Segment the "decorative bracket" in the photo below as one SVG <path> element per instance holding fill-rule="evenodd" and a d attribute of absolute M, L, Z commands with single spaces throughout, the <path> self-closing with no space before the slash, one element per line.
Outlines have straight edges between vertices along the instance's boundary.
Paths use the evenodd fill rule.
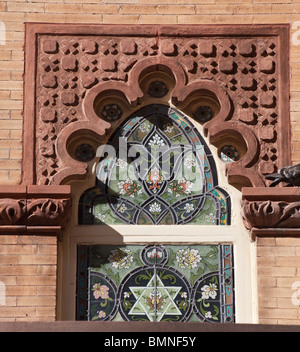
<path fill-rule="evenodd" d="M 286 235 L 300 236 L 300 189 L 295 187 L 278 187 L 274 188 L 258 187 L 256 188 L 243 188 L 242 193 L 242 214 L 245 227 L 250 230 L 253 240 L 257 236 L 288 236 Z"/>

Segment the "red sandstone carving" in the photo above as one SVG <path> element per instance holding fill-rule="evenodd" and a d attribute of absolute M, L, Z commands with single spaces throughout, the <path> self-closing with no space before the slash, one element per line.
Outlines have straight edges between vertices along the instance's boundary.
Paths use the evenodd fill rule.
<path fill-rule="evenodd" d="M 266 234 L 271 234 L 275 237 L 277 232 L 281 235 L 290 233 L 295 230 L 299 235 L 300 219 L 300 192 L 299 188 L 290 187 L 268 188 L 261 188 L 244 188 L 242 198 L 242 214 L 245 227 L 253 233 L 265 235 Z"/>
<path fill-rule="evenodd" d="M 86 164 L 76 161 L 69 155 L 67 144 L 76 135 L 92 135 L 98 138 L 100 143 L 110 125 L 95 114 L 93 103 L 97 96 L 123 96 L 129 107 L 134 107 L 141 102 L 145 94 L 139 85 L 141 78 L 147 73 L 161 71 L 168 73 L 175 81 L 175 86 L 171 94 L 172 102 L 179 107 L 184 105 L 188 98 L 199 93 L 207 93 L 216 97 L 220 104 L 220 113 L 203 126 L 212 144 L 217 144 L 222 140 L 230 139 L 232 135 L 246 146 L 246 152 L 242 159 L 227 166 L 228 182 L 241 185 L 266 186 L 264 175 L 290 163 L 288 91 L 289 74 L 288 65 L 288 27 L 284 25 L 271 26 L 162 26 L 44 25 L 26 23 L 26 55 L 25 87 L 23 184 L 61 184 L 71 179 L 86 176 Z"/>
<path fill-rule="evenodd" d="M 63 226 L 65 223 L 69 214 L 71 202 L 70 199 L 64 199 L 60 200 L 54 199 L 36 199 L 27 201 L 27 225 L 32 226 Z"/>
<path fill-rule="evenodd" d="M 14 225 L 20 223 L 23 217 L 24 217 L 26 205 L 26 201 L 23 199 L 18 200 L 9 198 L 3 198 L 1 199 L 0 200 L 0 226 L 3 225 Z"/>
<path fill-rule="evenodd" d="M 71 207 L 70 186 L 25 186 L 21 188 L 17 186 L 0 187 L 0 232 L 12 230 L 22 230 L 22 232 L 39 232 L 48 231 L 48 233 L 55 232 L 59 232 L 66 223 L 69 217 Z"/>

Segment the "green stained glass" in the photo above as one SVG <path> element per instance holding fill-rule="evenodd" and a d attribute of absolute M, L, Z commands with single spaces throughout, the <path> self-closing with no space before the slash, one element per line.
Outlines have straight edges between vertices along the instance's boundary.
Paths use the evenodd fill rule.
<path fill-rule="evenodd" d="M 79 208 L 79 224 L 152 224 L 156 225 L 165 224 L 186 224 L 225 225 L 230 223 L 230 198 L 227 193 L 218 186 L 217 172 L 214 160 L 208 147 L 200 134 L 184 114 L 176 110 L 163 105 L 149 105 L 136 112 L 122 123 L 110 140 L 108 144 L 110 151 L 104 155 L 97 167 L 97 179 L 95 187 L 87 190 L 81 197 Z"/>
<path fill-rule="evenodd" d="M 102 321 L 106 320 L 119 321 L 140 321 L 157 322 L 161 321 L 186 322 L 190 321 L 234 323 L 234 291 L 232 245 L 152 245 L 144 246 L 134 245 L 120 246 L 102 245 L 78 246 L 77 315 L 77 319 Z"/>

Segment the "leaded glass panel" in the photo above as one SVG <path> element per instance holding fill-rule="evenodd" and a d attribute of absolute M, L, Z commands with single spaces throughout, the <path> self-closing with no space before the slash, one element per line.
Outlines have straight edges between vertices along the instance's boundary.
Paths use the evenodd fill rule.
<path fill-rule="evenodd" d="M 95 245 L 87 246 L 81 244 L 78 248 L 77 293 L 77 320 L 103 321 L 108 320 L 112 321 L 187 322 L 234 322 L 234 282 L 232 245 L 150 245 L 146 246 L 132 245 L 123 246 Z"/>
<path fill-rule="evenodd" d="M 218 186 L 217 171 L 213 157 L 203 138 L 187 117 L 180 112 L 167 106 L 154 104 L 145 107 L 136 112 L 123 122 L 112 137 L 107 145 L 102 147 L 101 157 L 97 169 L 97 178 L 95 187 L 87 190 L 80 199 L 79 212 L 79 224 L 142 224 L 146 225 L 175 224 L 230 225 L 230 199 L 227 193 Z"/>

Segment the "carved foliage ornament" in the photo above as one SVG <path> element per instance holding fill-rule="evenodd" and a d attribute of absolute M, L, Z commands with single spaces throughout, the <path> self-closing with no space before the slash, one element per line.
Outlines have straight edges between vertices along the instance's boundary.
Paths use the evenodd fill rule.
<path fill-rule="evenodd" d="M 252 202 L 246 201 L 242 202 L 243 215 L 245 226 L 249 229 L 254 228 L 275 228 L 279 227 L 288 228 L 295 228 L 299 227 L 300 223 L 300 202 L 295 202 L 291 203 L 280 201 L 256 201 Z"/>
<path fill-rule="evenodd" d="M 285 145 L 289 138 L 288 75 L 288 26 L 282 25 L 230 26 L 164 26 L 68 25 L 34 24 L 26 23 L 26 61 L 25 78 L 24 143 L 23 184 L 57 185 L 86 175 L 87 163 L 74 160 L 66 147 L 75 135 L 88 135 L 98 138 L 100 145 L 106 133 L 109 133 L 113 122 L 98 116 L 94 109 L 95 99 L 100 96 L 122 97 L 128 105 L 128 111 L 122 118 L 143 101 L 146 92 L 141 89 L 140 82 L 146 73 L 161 71 L 168 74 L 174 79 L 175 85 L 169 94 L 173 105 L 184 110 L 189 100 L 198 95 L 215 96 L 220 106 L 218 114 L 202 125 L 212 144 L 218 145 L 230 137 L 244 145 L 246 151 L 242 157 L 226 166 L 229 183 L 264 187 L 267 182 L 263 176 L 274 171 L 290 162 L 289 147 Z"/>
<path fill-rule="evenodd" d="M 242 215 L 245 227 L 252 232 L 252 236 L 254 234 L 262 235 L 268 233 L 276 237 L 276 233 L 280 235 L 291 233 L 295 233 L 299 234 L 300 222 L 300 191 L 298 187 L 260 188 L 246 188 L 243 189 L 242 196 Z"/>
<path fill-rule="evenodd" d="M 0 230 L 7 231 L 10 226 L 12 230 L 17 231 L 17 230 L 39 232 L 47 231 L 49 233 L 59 231 L 66 223 L 70 214 L 71 205 L 70 190 L 70 186 L 60 186 L 54 188 L 50 186 L 45 187 L 41 186 L 29 186 L 27 190 L 27 186 L 6 186 L 4 190 L 0 189 Z"/>

